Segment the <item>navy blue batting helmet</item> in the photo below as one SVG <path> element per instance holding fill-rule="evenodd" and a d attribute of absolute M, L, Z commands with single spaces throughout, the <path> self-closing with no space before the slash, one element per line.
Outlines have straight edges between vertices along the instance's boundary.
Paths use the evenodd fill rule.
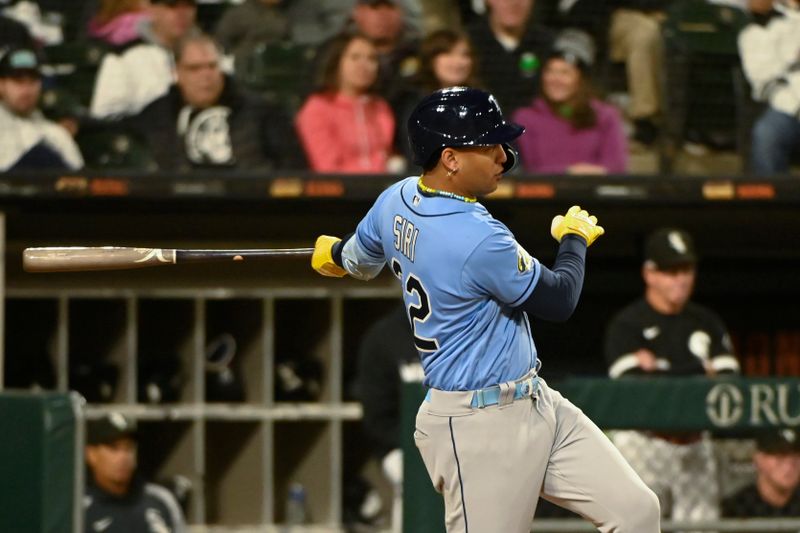
<path fill-rule="evenodd" d="M 517 157 L 515 152 L 508 143 L 520 136 L 525 128 L 517 124 L 506 122 L 494 96 L 482 90 L 464 87 L 451 87 L 436 91 L 423 99 L 414 110 L 409 118 L 408 125 L 409 139 L 414 155 L 414 162 L 424 168 L 434 165 L 433 157 L 446 147 L 485 146 L 502 145 L 507 155 L 507 159 L 503 170 L 507 173 L 516 163 Z"/>

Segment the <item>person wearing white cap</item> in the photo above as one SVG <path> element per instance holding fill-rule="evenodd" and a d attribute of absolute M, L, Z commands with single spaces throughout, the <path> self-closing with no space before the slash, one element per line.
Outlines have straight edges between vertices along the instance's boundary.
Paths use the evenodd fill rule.
<path fill-rule="evenodd" d="M 721 318 L 712 310 L 690 301 L 696 278 L 697 252 L 691 235 L 681 228 L 665 227 L 652 232 L 645 241 L 642 274 L 645 284 L 645 295 L 618 312 L 608 324 L 605 340 L 605 354 L 611 378 L 642 379 L 654 376 L 714 376 L 739 373 L 740 369 L 728 332 Z M 716 463 L 710 438 L 706 432 L 652 432 L 626 430 L 613 432 L 612 440 L 642 479 L 662 500 L 662 510 L 675 521 L 713 520 L 719 517 L 719 492 Z"/>

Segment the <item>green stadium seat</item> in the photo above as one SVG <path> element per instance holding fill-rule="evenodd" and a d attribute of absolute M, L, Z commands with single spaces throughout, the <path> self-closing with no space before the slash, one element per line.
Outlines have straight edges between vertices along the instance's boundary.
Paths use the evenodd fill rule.
<path fill-rule="evenodd" d="M 143 171 L 152 171 L 157 169 L 157 165 L 152 157 L 145 141 L 130 132 L 120 129 L 96 129 L 86 132 L 79 132 L 76 140 L 85 160 L 86 168 Z"/>
<path fill-rule="evenodd" d="M 734 88 L 734 70 L 739 64 L 737 38 L 740 31 L 748 22 L 748 16 L 744 11 L 730 6 L 713 4 L 705 0 L 679 0 L 670 5 L 663 27 L 665 50 L 664 92 L 665 126 L 668 143 L 675 149 L 686 140 L 701 142 L 719 149 L 731 149 L 737 146 L 737 105 Z"/>
<path fill-rule="evenodd" d="M 311 88 L 316 52 L 314 48 L 296 45 L 289 42 L 261 44 L 251 54 L 236 65 L 237 78 L 248 88 L 264 95 L 268 100 L 284 104 L 292 111 L 297 111 Z"/>
<path fill-rule="evenodd" d="M 80 41 L 44 47 L 44 74 L 54 82 L 55 86 L 74 95 L 81 104 L 88 107 L 92 96 L 96 75 L 102 61 L 109 48 L 104 43 L 97 41 Z"/>

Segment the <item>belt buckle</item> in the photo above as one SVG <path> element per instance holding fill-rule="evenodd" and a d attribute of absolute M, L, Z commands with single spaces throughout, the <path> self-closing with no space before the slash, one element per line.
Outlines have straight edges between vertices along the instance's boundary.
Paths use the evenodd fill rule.
<path fill-rule="evenodd" d="M 475 396 L 477 399 L 477 406 L 480 410 L 481 409 L 485 407 L 484 395 L 484 391 L 483 389 L 479 389 L 475 391 Z"/>
<path fill-rule="evenodd" d="M 523 397 L 534 397 L 535 395 L 534 381 L 535 377 L 531 376 L 522 381 L 520 384 L 522 388 L 521 395 Z"/>

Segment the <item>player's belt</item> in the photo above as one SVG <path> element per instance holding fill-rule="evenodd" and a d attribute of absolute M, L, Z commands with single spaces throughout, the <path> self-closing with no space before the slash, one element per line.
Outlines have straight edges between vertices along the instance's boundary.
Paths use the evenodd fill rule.
<path fill-rule="evenodd" d="M 483 408 L 501 403 L 504 392 L 502 386 L 498 385 L 474 391 L 471 403 L 472 408 Z M 538 379 L 535 375 L 522 380 L 514 382 L 513 401 L 533 396 L 536 388 Z M 510 395 L 510 389 L 506 394 Z"/>
<path fill-rule="evenodd" d="M 482 408 L 499 404 L 504 405 L 517 400 L 534 396 L 538 387 L 538 377 L 533 370 L 524 378 L 518 380 L 473 391 L 471 402 L 471 407 L 476 408 Z M 424 400 L 430 403 L 431 399 L 431 389 L 429 389 Z"/>

